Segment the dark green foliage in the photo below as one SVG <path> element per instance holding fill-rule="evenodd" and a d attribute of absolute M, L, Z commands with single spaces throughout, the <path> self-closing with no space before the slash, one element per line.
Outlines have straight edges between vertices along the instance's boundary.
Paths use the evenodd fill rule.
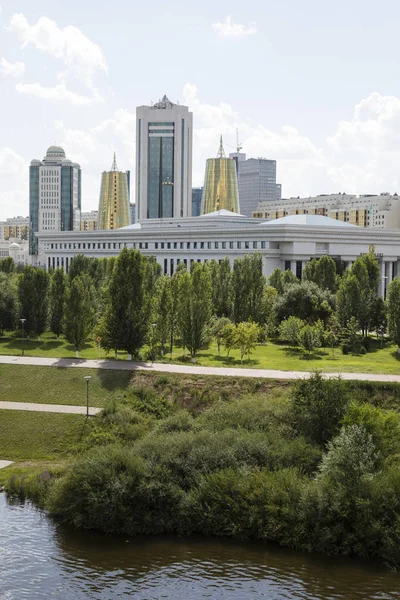
<path fill-rule="evenodd" d="M 50 322 L 50 328 L 53 333 L 59 337 L 62 332 L 62 325 L 64 306 L 65 284 L 65 277 L 62 269 L 58 268 L 51 275 L 49 298 Z"/>
<path fill-rule="evenodd" d="M 278 324 L 284 319 L 294 316 L 311 324 L 321 319 L 325 324 L 328 320 L 334 307 L 334 297 L 329 291 L 319 288 L 315 283 L 306 281 L 300 283 L 291 285 L 285 288 L 284 293 L 276 300 L 275 311 Z"/>
<path fill-rule="evenodd" d="M 46 329 L 48 317 L 48 298 L 49 274 L 43 269 L 38 267 L 26 266 L 19 277 L 18 286 L 18 293 L 20 309 L 20 318 L 26 318 L 25 329 L 28 335 L 34 331 L 39 337 Z"/>
<path fill-rule="evenodd" d="M 87 339 L 94 325 L 94 291 L 91 278 L 86 274 L 77 275 L 72 279 L 67 287 L 65 297 L 63 324 L 63 328 L 67 340 L 74 346 L 76 353 L 78 353 L 80 348 Z"/>
<path fill-rule="evenodd" d="M 3 335 L 4 330 L 11 330 L 15 328 L 18 312 L 17 295 L 14 276 L 0 272 L 0 336 Z"/>
<path fill-rule="evenodd" d="M 212 298 L 213 312 L 217 318 L 223 317 L 230 318 L 232 317 L 232 303 L 233 299 L 232 296 L 233 292 L 232 287 L 232 273 L 229 258 L 225 257 L 220 263 L 214 260 L 209 263 L 212 288 Z"/>
<path fill-rule="evenodd" d="M 262 258 L 261 254 L 257 253 L 252 255 L 247 255 L 242 258 L 235 260 L 232 277 L 233 301 L 233 319 L 236 324 L 245 321 L 251 321 L 262 324 L 262 315 L 260 308 L 262 304 L 265 282 L 265 278 L 262 272 Z"/>
<path fill-rule="evenodd" d="M 212 293 L 210 276 L 209 271 L 206 265 L 197 263 L 193 263 L 190 273 L 186 271 L 179 275 L 179 320 L 183 346 L 188 349 L 192 358 L 196 356 L 197 351 L 201 348 L 205 341 L 212 314 Z"/>
<path fill-rule="evenodd" d="M 317 372 L 306 379 L 301 379 L 295 383 L 292 395 L 292 412 L 295 425 L 302 434 L 321 445 L 326 445 L 338 431 L 348 402 L 348 398 L 343 383 L 340 379 L 324 379 L 321 373 Z"/>
<path fill-rule="evenodd" d="M 336 293 L 336 284 L 337 280 L 336 269 L 336 263 L 332 258 L 324 254 L 320 259 L 313 259 L 306 264 L 303 275 L 304 279 L 311 281 L 318 285 L 320 288 L 328 290 L 332 293 Z"/>
<path fill-rule="evenodd" d="M 0 259 L 0 272 L 7 273 L 5 274 L 10 274 L 15 272 L 15 265 L 14 261 L 12 257 L 8 257 L 6 258 Z"/>

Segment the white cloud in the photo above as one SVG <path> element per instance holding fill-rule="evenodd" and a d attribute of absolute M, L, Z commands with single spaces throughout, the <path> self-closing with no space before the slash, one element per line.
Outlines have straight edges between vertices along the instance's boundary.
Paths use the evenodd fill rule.
<path fill-rule="evenodd" d="M 239 39 L 251 35 L 253 35 L 258 32 L 254 23 L 246 27 L 244 24 L 238 24 L 233 23 L 231 16 L 227 16 L 226 20 L 222 23 L 217 22 L 212 24 L 210 28 L 214 29 L 219 37 L 224 38 Z"/>
<path fill-rule="evenodd" d="M 103 101 L 103 99 L 100 95 L 93 93 L 93 96 L 83 96 L 69 90 L 63 82 L 53 87 L 42 86 L 39 82 L 29 84 L 19 83 L 16 86 L 16 90 L 21 93 L 28 94 L 40 98 L 48 100 L 67 100 L 76 105 L 88 105 L 98 101 Z"/>
<path fill-rule="evenodd" d="M 0 175 L 15 175 L 22 174 L 24 170 L 26 165 L 24 159 L 18 154 L 8 147 L 4 147 L 0 149 Z"/>
<path fill-rule="evenodd" d="M 92 85 L 94 74 L 98 71 L 107 72 L 108 68 L 101 48 L 87 37 L 77 28 L 73 26 L 68 26 L 61 28 L 53 21 L 46 17 L 41 17 L 35 25 L 30 25 L 23 14 L 19 13 L 13 15 L 10 20 L 9 29 L 18 36 L 22 49 L 30 43 L 39 50 L 61 60 L 64 64 L 67 74 L 84 81 L 88 86 Z"/>
<path fill-rule="evenodd" d="M 20 79 L 23 77 L 25 70 L 25 66 L 24 62 L 18 62 L 12 63 L 8 61 L 3 57 L 0 60 L 0 72 L 6 76 L 10 76 L 16 79 Z"/>

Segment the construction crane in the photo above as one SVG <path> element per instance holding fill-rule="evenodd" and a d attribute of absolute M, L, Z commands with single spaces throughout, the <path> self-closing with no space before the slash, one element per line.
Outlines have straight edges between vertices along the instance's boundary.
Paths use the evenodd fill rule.
<path fill-rule="evenodd" d="M 231 148 L 236 148 L 236 152 L 238 153 L 242 150 L 243 146 L 241 142 L 239 142 L 239 138 L 238 129 L 236 129 L 236 147 L 226 143 L 225 141 L 224 143 L 225 145 Z"/>

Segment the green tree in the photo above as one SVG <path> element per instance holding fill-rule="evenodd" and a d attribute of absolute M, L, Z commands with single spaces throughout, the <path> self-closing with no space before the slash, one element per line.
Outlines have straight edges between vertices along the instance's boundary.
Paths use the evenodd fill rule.
<path fill-rule="evenodd" d="M 242 258 L 235 259 L 232 277 L 233 301 L 233 319 L 236 324 L 243 321 L 251 321 L 262 324 L 262 316 L 260 312 L 260 307 L 262 303 L 265 283 L 265 278 L 262 272 L 262 258 L 261 254 L 257 253 L 252 255 L 247 255 Z"/>
<path fill-rule="evenodd" d="M 181 287 L 180 280 L 181 275 L 186 272 L 186 266 L 182 263 L 177 269 L 172 277 L 171 277 L 169 282 L 170 286 L 170 302 L 169 311 L 167 317 L 167 324 L 170 354 L 170 358 L 172 361 L 173 348 L 176 336 L 179 330 L 180 314 L 180 291 Z"/>
<path fill-rule="evenodd" d="M 82 254 L 76 254 L 70 262 L 68 273 L 68 278 L 70 283 L 76 276 L 84 274 L 90 274 L 90 267 L 92 259 Z"/>
<path fill-rule="evenodd" d="M 226 317 L 213 318 L 214 319 L 211 325 L 211 335 L 215 340 L 217 344 L 218 352 L 218 356 L 220 356 L 220 347 L 223 342 L 224 338 L 224 327 L 232 322 Z"/>
<path fill-rule="evenodd" d="M 168 340 L 171 305 L 172 300 L 171 293 L 171 287 L 172 279 L 167 276 L 163 276 L 158 279 L 156 285 L 156 292 L 154 312 L 154 321 L 156 324 L 156 335 L 161 345 L 161 354 L 164 355 L 165 346 Z"/>
<path fill-rule="evenodd" d="M 241 364 L 243 361 L 243 357 L 251 353 L 251 351 L 255 348 L 258 337 L 260 333 L 260 329 L 257 323 L 249 322 L 240 322 L 236 327 L 236 346 L 240 349 L 241 359 Z"/>
<path fill-rule="evenodd" d="M 24 269 L 19 278 L 18 285 L 18 294 L 20 309 L 20 318 L 26 318 L 25 327 L 28 337 L 32 332 L 36 332 L 39 337 L 46 329 L 48 317 L 48 297 L 49 277 L 48 273 L 41 268 L 35 267 L 27 265 Z"/>
<path fill-rule="evenodd" d="M 4 273 L 0 272 L 0 336 L 3 335 L 4 330 L 11 330 L 15 327 L 17 315 L 17 297 L 13 277 Z"/>
<path fill-rule="evenodd" d="M 304 322 L 297 317 L 292 316 L 282 321 L 279 327 L 279 336 L 281 340 L 286 342 L 292 346 L 298 346 L 300 342 L 300 337 L 301 331 L 304 326 Z"/>
<path fill-rule="evenodd" d="M 320 328 L 315 325 L 305 325 L 300 332 L 299 340 L 301 345 L 310 355 L 312 351 L 321 346 L 321 341 Z"/>
<path fill-rule="evenodd" d="M 387 308 L 388 328 L 389 334 L 392 339 L 398 346 L 398 353 L 400 353 L 400 280 L 397 276 L 389 283 L 387 294 Z"/>
<path fill-rule="evenodd" d="M 299 279 L 294 275 L 290 269 L 283 271 L 276 267 L 270 276 L 268 282 L 269 286 L 274 287 L 277 291 L 279 295 L 283 294 L 286 287 L 292 284 L 299 283 Z"/>
<path fill-rule="evenodd" d="M 65 276 L 63 271 L 61 268 L 57 268 L 51 275 L 49 295 L 50 326 L 51 331 L 59 338 L 62 331 L 62 325 L 64 304 L 65 286 Z"/>
<path fill-rule="evenodd" d="M 333 295 L 327 290 L 320 289 L 314 282 L 305 281 L 286 287 L 282 295 L 278 297 L 275 308 L 277 322 L 280 323 L 283 319 L 287 319 L 291 316 L 295 316 L 311 324 L 321 319 L 325 324 L 333 312 L 335 300 Z"/>
<path fill-rule="evenodd" d="M 216 317 L 225 317 L 230 318 L 232 315 L 232 273 L 229 258 L 226 257 L 219 262 L 214 260 L 209 263 L 212 288 L 212 299 L 213 311 Z"/>
<path fill-rule="evenodd" d="M 10 274 L 15 272 L 15 265 L 14 261 L 12 257 L 6 257 L 8 258 L 0 259 L 0 272 Z"/>
<path fill-rule="evenodd" d="M 91 277 L 87 274 L 83 273 L 74 277 L 66 287 L 64 311 L 63 324 L 63 328 L 67 341 L 71 343 L 74 347 L 76 352 L 76 357 L 79 357 L 79 350 L 88 338 L 94 325 L 94 316 L 95 312 L 93 306 L 94 289 Z"/>
<path fill-rule="evenodd" d="M 104 320 L 106 333 L 106 338 L 109 349 L 124 350 L 128 353 L 129 360 L 143 346 L 148 333 L 149 319 L 151 313 L 146 278 L 147 271 L 146 266 L 146 258 L 137 250 L 124 248 L 117 258 L 109 284 L 109 301 Z"/>
<path fill-rule="evenodd" d="M 222 332 L 222 336 L 224 347 L 227 352 L 227 356 L 229 357 L 230 351 L 236 347 L 236 326 L 232 323 L 228 323 L 224 328 Z"/>
<path fill-rule="evenodd" d="M 320 445 L 324 445 L 337 434 L 347 406 L 348 401 L 343 382 L 339 379 L 325 379 L 320 372 L 316 372 L 306 379 L 298 380 L 294 386 L 292 394 L 292 412 L 295 424 L 300 432 Z"/>
<path fill-rule="evenodd" d="M 320 288 L 329 290 L 330 292 L 335 293 L 336 291 L 336 280 L 337 282 L 336 263 L 332 258 L 324 254 L 320 259 L 313 259 L 306 264 L 303 274 L 304 279 L 316 283 Z"/>
<path fill-rule="evenodd" d="M 210 274 L 206 264 L 193 263 L 190 273 L 183 272 L 180 278 L 180 324 L 183 345 L 189 350 L 193 362 L 197 352 L 205 342 L 207 329 L 212 315 L 212 292 Z"/>

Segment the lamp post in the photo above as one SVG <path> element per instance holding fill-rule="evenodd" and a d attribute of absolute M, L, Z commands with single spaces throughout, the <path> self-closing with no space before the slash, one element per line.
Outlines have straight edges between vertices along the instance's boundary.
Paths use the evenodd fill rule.
<path fill-rule="evenodd" d="M 155 359 L 154 352 L 154 335 L 155 329 L 157 325 L 156 323 L 152 323 L 152 353 L 151 351 L 152 357 L 152 365 L 154 362 L 154 357 Z"/>
<path fill-rule="evenodd" d="M 20 321 L 22 325 L 22 357 L 24 357 L 24 323 L 26 322 L 26 318 L 21 318 Z"/>
<path fill-rule="evenodd" d="M 92 376 L 85 376 L 84 378 L 86 381 L 87 386 L 86 387 L 86 418 L 90 417 L 89 416 L 89 384 L 91 377 Z"/>

